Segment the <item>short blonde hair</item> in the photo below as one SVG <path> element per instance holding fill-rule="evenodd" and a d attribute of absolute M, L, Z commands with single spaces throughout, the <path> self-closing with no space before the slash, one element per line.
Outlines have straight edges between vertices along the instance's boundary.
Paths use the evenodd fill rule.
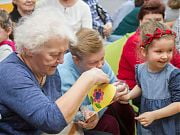
<path fill-rule="evenodd" d="M 95 30 L 87 28 L 82 28 L 81 30 L 76 33 L 77 39 L 77 44 L 75 45 L 70 45 L 70 52 L 73 53 L 71 54 L 76 56 L 80 59 L 84 57 L 82 56 L 87 56 L 87 55 L 92 53 L 96 53 L 102 49 L 103 47 L 103 42 L 101 37 L 99 33 Z"/>

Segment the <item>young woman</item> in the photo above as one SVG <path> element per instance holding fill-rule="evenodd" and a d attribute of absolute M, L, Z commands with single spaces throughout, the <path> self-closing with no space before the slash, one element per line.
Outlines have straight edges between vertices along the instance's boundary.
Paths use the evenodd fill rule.
<path fill-rule="evenodd" d="M 110 82 L 110 83 L 114 83 L 117 79 L 114 74 L 107 62 L 104 59 L 105 52 L 102 39 L 100 35 L 97 31 L 90 29 L 84 28 L 79 31 L 76 35 L 77 35 L 77 45 L 75 46 L 70 46 L 70 53 L 69 53 L 65 55 L 65 59 L 63 64 L 58 66 L 59 73 L 62 78 L 62 91 L 65 93 L 74 83 L 80 76 L 82 74 L 88 70 L 94 68 L 98 68 L 102 70 L 109 76 Z M 119 134 L 126 135 L 133 135 L 134 133 L 134 113 L 132 107 L 128 104 L 122 104 L 118 102 L 118 98 L 126 92 L 122 91 L 122 86 L 118 85 L 121 89 L 118 89 L 116 95 L 115 93 L 114 101 L 117 101 L 105 109 L 99 112 L 95 120 L 88 123 L 84 122 L 79 119 L 78 118 L 80 126 L 84 129 L 89 129 L 107 132 L 112 134 L 115 135 L 121 135 Z M 86 98 L 81 105 L 89 107 L 89 110 L 92 111 L 92 106 L 87 96 Z"/>

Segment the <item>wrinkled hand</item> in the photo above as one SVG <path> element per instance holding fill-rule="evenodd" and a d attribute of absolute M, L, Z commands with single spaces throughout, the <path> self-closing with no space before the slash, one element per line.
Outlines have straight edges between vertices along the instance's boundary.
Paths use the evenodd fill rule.
<path fill-rule="evenodd" d="M 128 94 L 129 89 L 126 83 L 122 83 L 122 81 L 119 81 L 112 84 L 116 87 L 116 92 L 114 98 L 113 97 L 113 102 L 120 100 L 122 97 Z"/>
<path fill-rule="evenodd" d="M 103 28 L 104 28 L 103 31 L 104 36 L 107 37 L 111 34 L 112 30 L 112 24 L 113 23 L 109 22 L 105 24 Z"/>
<path fill-rule="evenodd" d="M 94 86 L 94 84 L 96 84 L 109 83 L 109 79 L 107 74 L 105 74 L 101 69 L 95 68 L 93 68 L 89 70 L 84 72 L 82 75 L 86 75 L 85 76 L 86 79 L 90 78 L 92 81 Z"/>
<path fill-rule="evenodd" d="M 84 115 L 86 120 L 84 121 L 86 122 L 80 121 L 79 120 L 77 124 L 81 127 L 87 129 L 91 129 L 95 128 L 95 127 L 97 124 L 99 120 L 98 114 L 92 111 L 87 110 L 83 112 Z"/>
<path fill-rule="evenodd" d="M 137 117 L 134 118 L 139 121 L 143 126 L 147 126 L 151 124 L 155 119 L 155 117 L 153 113 L 154 112 L 146 112 L 142 114 Z"/>

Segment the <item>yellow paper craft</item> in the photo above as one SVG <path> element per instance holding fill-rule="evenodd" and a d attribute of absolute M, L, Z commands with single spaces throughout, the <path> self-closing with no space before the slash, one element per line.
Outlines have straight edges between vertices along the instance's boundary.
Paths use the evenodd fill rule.
<path fill-rule="evenodd" d="M 110 84 L 103 84 L 99 85 L 96 85 L 91 88 L 88 94 L 89 99 L 93 107 L 94 111 L 98 112 L 102 109 L 109 105 L 111 102 L 114 96 L 116 91 L 116 87 L 114 85 Z"/>
<path fill-rule="evenodd" d="M 8 13 L 12 11 L 13 9 L 12 0 L 0 0 L 0 8 L 1 8 L 5 9 Z"/>

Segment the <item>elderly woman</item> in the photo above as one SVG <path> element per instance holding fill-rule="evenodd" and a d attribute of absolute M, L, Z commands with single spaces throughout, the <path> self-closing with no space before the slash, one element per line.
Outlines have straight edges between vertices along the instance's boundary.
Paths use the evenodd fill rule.
<path fill-rule="evenodd" d="M 70 88 L 81 75 L 82 74 L 90 69 L 94 68 L 98 68 L 103 70 L 109 77 L 110 81 L 110 83 L 116 84 L 117 79 L 112 70 L 106 61 L 104 60 L 105 52 L 102 39 L 97 31 L 90 29 L 86 28 L 82 28 L 76 35 L 77 35 L 77 45 L 75 46 L 70 45 L 70 53 L 65 54 L 65 58 L 64 63 L 58 66 L 58 70 L 62 78 L 61 83 L 62 81 L 62 92 L 65 93 L 69 91 L 68 89 Z M 94 120 L 88 122 L 84 122 L 80 112 L 76 115 L 75 119 L 78 123 L 84 130 L 89 129 L 98 131 L 102 131 L 106 132 L 111 133 L 114 135 L 133 135 L 134 131 L 134 113 L 132 107 L 128 104 L 121 104 L 117 101 L 120 96 L 124 94 L 125 94 L 126 91 L 122 91 L 118 89 L 119 85 L 117 87 L 117 91 L 114 98 L 114 103 L 109 106 L 106 109 L 99 111 Z M 86 115 L 84 116 L 88 116 L 88 112 L 92 114 L 93 109 L 91 104 L 87 96 L 86 98 L 83 102 L 81 108 L 87 108 L 85 109 Z M 84 109 L 79 109 L 82 110 L 82 115 Z"/>
<path fill-rule="evenodd" d="M 68 48 L 69 44 L 73 43 L 74 37 L 71 31 L 65 23 L 63 16 L 54 8 L 52 9 L 43 9 L 35 11 L 34 13 L 18 25 L 15 31 L 15 40 L 17 47 L 17 53 L 13 53 L 2 62 L 0 64 L 0 111 L 1 115 L 0 126 L 0 134 L 33 135 L 42 133 L 41 131 L 48 133 L 58 133 L 70 122 L 76 113 L 81 103 L 87 94 L 89 89 L 96 83 L 108 83 L 109 81 L 107 75 L 100 70 L 96 68 L 84 72 L 76 82 L 65 95 L 61 96 L 61 83 L 59 74 L 56 69 L 56 68 L 59 63 L 63 63 L 63 55 Z"/>
<path fill-rule="evenodd" d="M 12 0 L 14 8 L 13 9 L 13 10 L 10 14 L 12 21 L 17 23 L 21 17 L 31 14 L 35 7 L 36 1 L 37 0 Z"/>

